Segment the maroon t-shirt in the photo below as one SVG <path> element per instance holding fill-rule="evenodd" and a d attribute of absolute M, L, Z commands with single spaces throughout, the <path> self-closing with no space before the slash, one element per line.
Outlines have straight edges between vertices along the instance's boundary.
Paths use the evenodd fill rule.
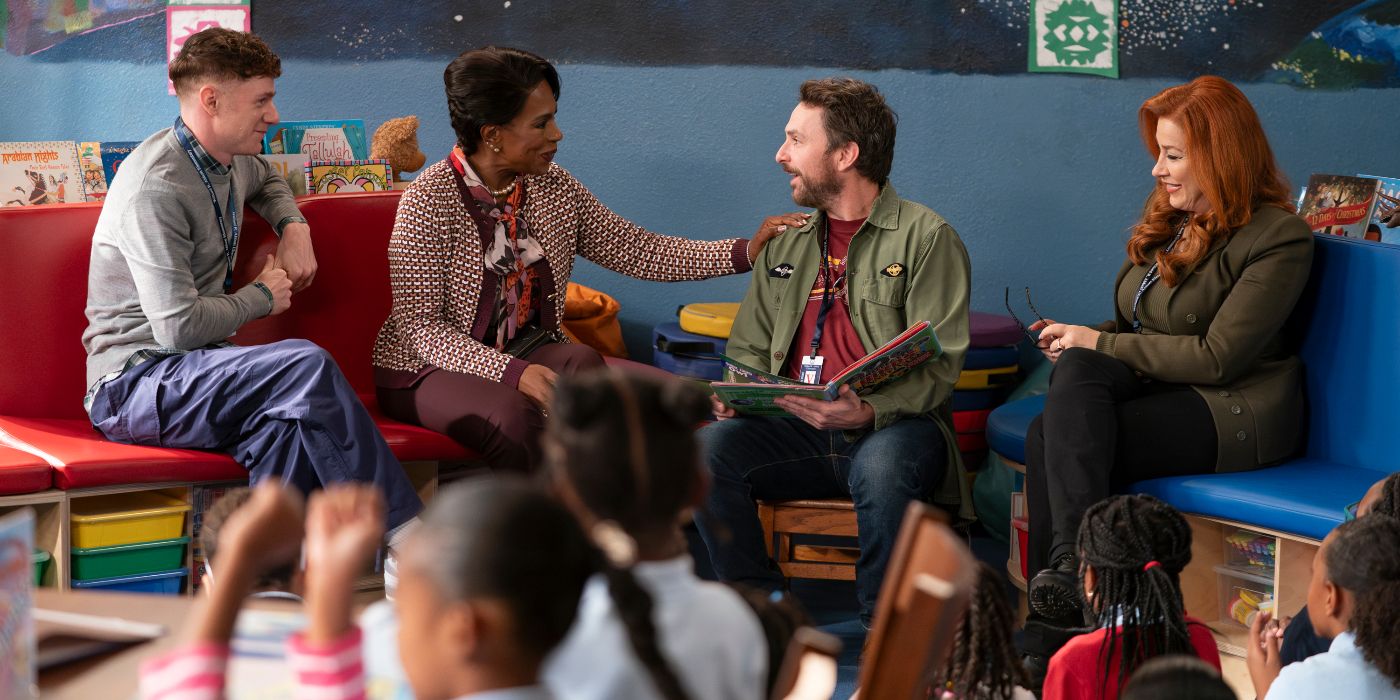
<path fill-rule="evenodd" d="M 843 221 L 827 217 L 829 229 L 828 265 L 834 302 L 826 318 L 818 354 L 825 358 L 819 383 L 825 383 L 868 354 L 851 322 L 847 295 L 846 264 L 850 241 L 865 220 Z M 782 374 L 791 378 L 799 378 L 802 358 L 811 354 L 811 344 L 824 291 L 827 281 L 820 267 L 788 355 L 789 359 Z"/>

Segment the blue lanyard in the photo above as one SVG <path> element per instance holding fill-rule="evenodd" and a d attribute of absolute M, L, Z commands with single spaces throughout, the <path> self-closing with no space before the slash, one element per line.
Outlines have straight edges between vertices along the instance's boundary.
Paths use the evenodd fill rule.
<path fill-rule="evenodd" d="M 229 228 L 226 224 L 224 211 L 220 206 L 213 186 L 199 160 L 190 141 L 183 132 L 183 122 L 177 118 L 174 134 L 199 175 L 209 194 L 215 213 L 224 249 L 224 255 L 226 262 L 226 274 L 223 285 L 224 294 L 230 293 L 233 281 L 233 272 L 239 237 L 239 214 L 235 209 L 235 185 L 231 172 L 229 186 L 228 215 L 232 223 L 230 236 Z"/>
<path fill-rule="evenodd" d="M 822 262 L 823 295 L 815 323 L 815 327 L 811 342 L 811 355 L 816 356 L 820 346 L 820 342 L 823 335 L 825 320 L 834 303 L 834 295 L 832 291 L 833 282 L 831 275 L 829 256 L 829 248 L 830 238 L 829 223 L 824 216 L 822 224 L 822 240 L 820 246 Z"/>
<path fill-rule="evenodd" d="M 1140 301 L 1148 289 L 1160 279 L 1158 262 L 1154 262 L 1149 269 L 1138 289 L 1134 298 L 1132 308 L 1132 328 L 1135 333 L 1141 333 L 1142 324 L 1138 317 L 1138 309 Z M 1184 221 L 1171 240 L 1164 249 L 1164 253 L 1170 253 L 1183 234 L 1186 225 Z"/>

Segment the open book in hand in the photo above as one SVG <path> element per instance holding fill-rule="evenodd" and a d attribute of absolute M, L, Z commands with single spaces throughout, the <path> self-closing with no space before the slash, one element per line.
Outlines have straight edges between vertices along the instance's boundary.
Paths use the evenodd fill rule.
<path fill-rule="evenodd" d="M 726 405 L 746 415 L 773 416 L 790 415 L 772 402 L 778 397 L 791 395 L 804 396 L 831 401 L 838 396 L 841 386 L 847 386 L 858 395 L 864 395 L 901 378 L 910 371 L 943 352 L 928 321 L 920 321 L 887 343 L 844 370 L 825 385 L 807 384 L 759 370 L 722 355 L 727 376 L 731 381 L 711 383 L 715 395 Z"/>

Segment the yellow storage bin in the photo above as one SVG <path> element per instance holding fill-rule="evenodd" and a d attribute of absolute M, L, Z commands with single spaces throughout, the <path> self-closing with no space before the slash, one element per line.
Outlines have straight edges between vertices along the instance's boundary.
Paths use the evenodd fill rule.
<path fill-rule="evenodd" d="M 183 500 L 160 492 L 148 491 L 75 498 L 70 503 L 72 527 L 71 544 L 73 548 L 91 548 L 131 544 L 179 538 L 184 534 L 184 519 L 191 506 Z"/>
<path fill-rule="evenodd" d="M 736 303 L 694 303 L 683 306 L 679 311 L 679 324 L 686 332 L 719 338 L 728 338 L 740 305 Z"/>
<path fill-rule="evenodd" d="M 1018 366 L 1012 366 L 983 369 L 965 370 L 960 373 L 959 378 L 955 386 L 955 390 L 977 390 L 998 387 L 1014 382 L 1017 376 Z"/>

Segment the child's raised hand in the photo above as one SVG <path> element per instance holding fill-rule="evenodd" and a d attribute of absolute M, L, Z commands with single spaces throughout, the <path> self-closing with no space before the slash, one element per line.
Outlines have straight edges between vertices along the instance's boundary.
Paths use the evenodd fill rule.
<path fill-rule="evenodd" d="M 304 503 L 300 493 L 273 480 L 267 480 L 255 487 L 249 500 L 230 515 L 219 532 L 219 577 L 224 578 L 233 577 L 246 578 L 249 584 L 258 575 L 278 566 L 292 561 L 300 550 L 303 532 Z"/>
<path fill-rule="evenodd" d="M 370 559 L 381 545 L 385 530 L 385 509 L 384 500 L 378 488 L 371 484 L 338 483 L 311 494 L 306 520 L 306 560 L 308 576 L 320 579 L 328 577 L 348 582 L 366 567 Z"/>

